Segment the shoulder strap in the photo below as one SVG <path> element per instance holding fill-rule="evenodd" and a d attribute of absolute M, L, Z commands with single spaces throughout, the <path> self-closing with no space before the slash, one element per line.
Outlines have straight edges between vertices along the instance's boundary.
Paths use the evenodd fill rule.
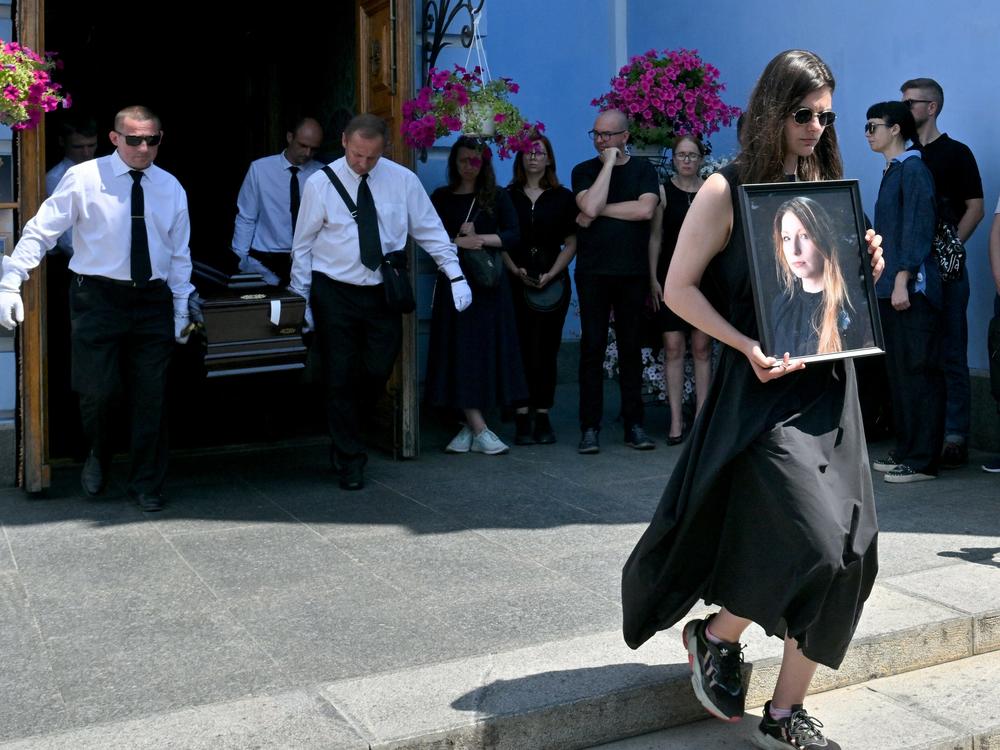
<path fill-rule="evenodd" d="M 358 208 L 354 201 L 352 200 L 342 182 L 332 169 L 327 165 L 321 169 L 327 176 L 340 195 L 351 214 L 352 218 L 357 222 Z"/>

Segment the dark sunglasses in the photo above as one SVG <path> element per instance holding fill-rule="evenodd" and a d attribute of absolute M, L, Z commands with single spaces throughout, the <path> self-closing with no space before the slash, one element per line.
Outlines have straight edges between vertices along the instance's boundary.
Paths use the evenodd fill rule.
<path fill-rule="evenodd" d="M 804 107 L 795 111 L 792 115 L 795 122 L 801 125 L 809 124 L 815 116 L 817 118 L 821 127 L 825 127 L 834 123 L 836 118 L 836 113 L 832 111 L 824 111 L 819 113 L 815 113 L 809 108 Z"/>
<path fill-rule="evenodd" d="M 879 126 L 884 127 L 891 128 L 892 126 L 885 123 L 875 122 L 866 122 L 864 126 L 864 130 L 865 134 L 874 134 Z"/>
<path fill-rule="evenodd" d="M 904 99 L 903 102 L 909 109 L 913 108 L 914 104 L 921 103 L 930 103 L 934 100 L 912 99 Z"/>
<path fill-rule="evenodd" d="M 145 136 L 133 135 L 127 135 L 118 131 L 114 131 L 124 138 L 127 145 L 133 147 L 139 147 L 144 141 L 149 147 L 153 147 L 159 145 L 163 134 L 158 134 Z"/>

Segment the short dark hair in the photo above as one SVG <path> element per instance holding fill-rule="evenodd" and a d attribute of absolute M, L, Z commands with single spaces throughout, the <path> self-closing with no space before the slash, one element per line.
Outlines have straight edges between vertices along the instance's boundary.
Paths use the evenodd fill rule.
<path fill-rule="evenodd" d="M 60 125 L 59 132 L 59 137 L 65 141 L 74 135 L 77 135 L 88 138 L 97 136 L 97 127 L 96 122 L 93 118 L 87 117 L 88 118 L 66 120 Z"/>
<path fill-rule="evenodd" d="M 141 122 L 152 121 L 157 130 L 162 130 L 162 125 L 159 117 L 148 108 L 140 105 L 133 105 L 124 108 L 117 113 L 114 120 L 114 128 L 116 131 L 123 127 L 124 119 L 128 118 Z"/>
<path fill-rule="evenodd" d="M 384 143 L 388 144 L 388 127 L 386 121 L 382 118 L 376 115 L 369 113 L 364 113 L 355 116 L 348 122 L 344 129 L 344 137 L 348 139 L 356 132 L 366 139 L 381 138 Z"/>
<path fill-rule="evenodd" d="M 916 124 L 912 114 L 905 103 L 893 100 L 874 104 L 867 109 L 866 119 L 882 118 L 888 126 L 899 125 L 900 129 L 900 134 L 904 141 L 914 141 L 917 136 Z"/>
<path fill-rule="evenodd" d="M 308 123 L 314 124 L 322 130 L 322 127 L 319 122 L 318 119 L 312 116 L 303 116 L 291 122 L 287 132 L 291 133 L 294 137 L 298 133 L 299 129 Z"/>
<path fill-rule="evenodd" d="M 938 104 L 938 114 L 943 110 L 944 100 L 944 95 L 943 90 L 939 83 L 931 78 L 923 77 L 908 80 L 901 85 L 900 92 L 902 93 L 909 89 L 919 89 L 929 91 L 933 100 Z"/>

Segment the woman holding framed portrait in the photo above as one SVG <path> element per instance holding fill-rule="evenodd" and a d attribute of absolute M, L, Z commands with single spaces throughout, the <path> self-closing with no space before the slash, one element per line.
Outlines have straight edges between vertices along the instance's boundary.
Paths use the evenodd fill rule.
<path fill-rule="evenodd" d="M 660 630 L 674 626 L 700 598 L 721 608 L 707 618 L 688 621 L 681 633 L 691 658 L 695 696 L 712 715 L 728 721 L 740 720 L 744 709 L 741 635 L 753 621 L 785 643 L 778 683 L 751 740 L 761 748 L 836 748 L 824 737 L 820 724 L 802 706 L 817 664 L 839 668 L 877 573 L 877 522 L 853 367 L 850 358 L 808 363 L 765 356 L 760 347 L 745 236 L 737 190 L 741 184 L 842 178 L 842 166 L 834 128 L 833 75 L 818 55 L 793 49 L 778 55 L 766 66 L 751 96 L 742 137 L 743 150 L 734 163 L 708 178 L 688 211 L 666 279 L 665 300 L 678 315 L 726 345 L 704 406 L 652 520 L 624 567 L 622 590 L 625 641 L 635 649 Z M 728 306 L 722 315 L 699 289 L 707 276 L 727 293 Z M 882 273 L 880 238 L 872 231 L 865 236 L 874 277 Z"/>

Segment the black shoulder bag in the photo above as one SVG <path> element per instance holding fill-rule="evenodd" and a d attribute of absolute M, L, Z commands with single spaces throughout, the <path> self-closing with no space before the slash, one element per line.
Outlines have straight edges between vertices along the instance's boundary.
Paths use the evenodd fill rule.
<path fill-rule="evenodd" d="M 408 275 L 408 264 L 405 250 L 384 254 L 380 268 L 383 278 L 385 295 L 388 308 L 393 312 L 404 314 L 412 313 L 416 307 L 414 296 Z M 339 178 L 329 166 L 324 166 L 323 170 L 341 197 L 356 222 L 358 213 L 357 205 L 351 198 Z"/>

